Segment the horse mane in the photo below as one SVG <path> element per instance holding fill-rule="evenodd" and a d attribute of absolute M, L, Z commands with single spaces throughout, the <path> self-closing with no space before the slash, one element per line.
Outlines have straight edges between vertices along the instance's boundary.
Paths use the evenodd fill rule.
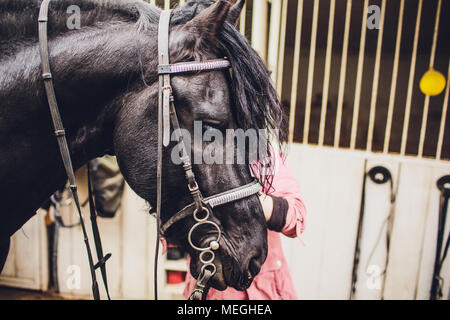
<path fill-rule="evenodd" d="M 68 6 L 77 5 L 81 10 L 81 24 L 82 28 L 89 27 L 96 27 L 101 28 L 114 23 L 123 22 L 135 22 L 138 29 L 143 30 L 147 29 L 150 25 L 158 22 L 159 14 L 159 9 L 148 3 L 141 0 L 56 0 L 50 2 L 49 9 L 49 19 L 48 34 L 49 38 L 55 37 L 62 34 L 73 31 L 67 28 L 67 20 L 70 15 L 67 11 Z M 39 10 L 42 0 L 0 0 L 0 60 L 6 56 L 11 56 L 25 46 L 37 44 L 38 39 L 38 26 L 37 19 Z"/>

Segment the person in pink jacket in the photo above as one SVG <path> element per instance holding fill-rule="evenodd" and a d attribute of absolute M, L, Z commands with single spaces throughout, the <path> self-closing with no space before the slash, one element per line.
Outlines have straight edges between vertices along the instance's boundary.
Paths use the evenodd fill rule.
<path fill-rule="evenodd" d="M 219 291 L 211 288 L 207 296 L 207 300 L 296 300 L 297 296 L 287 263 L 282 250 L 280 234 L 281 233 L 288 237 L 293 238 L 300 237 L 304 230 L 305 226 L 305 221 L 306 209 L 301 197 L 299 183 L 294 177 L 281 154 L 276 153 L 275 159 L 275 166 L 273 180 L 270 190 L 263 190 L 265 194 L 261 197 L 261 201 L 266 218 L 268 230 L 268 256 L 259 274 L 255 277 L 253 282 L 249 288 L 245 291 L 238 291 L 230 287 L 223 291 Z M 188 271 L 186 278 L 186 287 L 183 295 L 188 298 L 195 286 L 196 280 Z M 258 177 L 258 166 L 253 166 L 254 175 Z"/>

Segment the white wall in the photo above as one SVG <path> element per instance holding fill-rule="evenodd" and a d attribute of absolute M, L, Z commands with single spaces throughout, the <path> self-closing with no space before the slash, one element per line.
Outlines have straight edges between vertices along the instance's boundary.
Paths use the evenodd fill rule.
<path fill-rule="evenodd" d="M 31 219 L 12 237 L 9 255 L 0 277 L 0 285 L 39 290 L 46 290 L 48 286 L 48 257 L 47 236 L 44 219 L 45 215 L 45 211 L 38 211 L 38 213 Z"/>
<path fill-rule="evenodd" d="M 369 169 L 377 165 L 386 166 L 392 172 L 394 181 L 398 182 L 398 169 L 401 162 L 401 167 L 389 263 L 387 271 L 385 299 L 427 299 L 432 276 L 436 241 L 439 200 L 439 193 L 435 182 L 442 176 L 450 173 L 449 163 L 374 155 L 364 153 L 322 148 L 293 145 L 290 149 L 288 162 L 301 184 L 303 196 L 308 209 L 306 230 L 304 236 L 305 247 L 296 240 L 283 238 L 284 247 L 299 296 L 303 299 L 347 299 L 350 291 L 353 258 L 359 213 L 365 158 Z M 365 299 L 380 299 L 381 290 L 370 290 L 366 284 L 368 277 L 365 272 L 368 256 L 373 248 L 381 226 L 389 211 L 389 185 L 376 185 L 368 180 L 366 190 L 367 197 L 362 239 L 356 298 Z M 385 259 L 384 233 L 370 264 L 379 266 L 382 271 Z M 445 280 L 444 295 L 449 292 L 450 272 L 448 260 L 441 271 Z M 447 233 L 450 227 L 448 222 Z"/>

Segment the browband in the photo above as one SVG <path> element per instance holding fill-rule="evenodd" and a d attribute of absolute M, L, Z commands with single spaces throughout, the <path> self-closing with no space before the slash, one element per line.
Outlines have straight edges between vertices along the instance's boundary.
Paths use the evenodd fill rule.
<path fill-rule="evenodd" d="M 203 62 L 184 62 L 173 64 L 163 64 L 159 65 L 158 70 L 158 75 L 171 74 L 186 73 L 191 72 L 208 71 L 224 69 L 227 69 L 231 67 L 230 61 L 223 59 L 217 59 L 215 60 L 211 60 Z"/>

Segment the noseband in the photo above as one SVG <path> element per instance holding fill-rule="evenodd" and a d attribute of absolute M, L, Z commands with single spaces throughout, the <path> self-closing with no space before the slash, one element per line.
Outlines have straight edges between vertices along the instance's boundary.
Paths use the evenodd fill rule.
<path fill-rule="evenodd" d="M 174 102 L 173 92 L 171 84 L 171 75 L 218 70 L 228 70 L 231 66 L 229 61 L 224 59 L 218 59 L 201 62 L 190 62 L 170 64 L 169 53 L 169 31 L 171 15 L 171 10 L 163 10 L 160 17 L 158 34 L 159 80 L 158 138 L 157 191 L 157 216 L 159 233 L 158 234 L 158 248 L 160 235 L 164 236 L 175 223 L 192 216 L 195 223 L 188 232 L 188 242 L 192 249 L 199 252 L 199 259 L 202 265 L 195 289 L 191 295 L 189 300 L 200 300 L 205 298 L 208 290 L 208 282 L 214 275 L 217 269 L 214 263 L 215 253 L 220 247 L 221 229 L 215 222 L 210 220 L 213 208 L 240 200 L 257 194 L 261 191 L 261 187 L 257 180 L 249 184 L 206 198 L 201 193 L 192 168 L 192 164 L 182 137 Z M 192 198 L 193 202 L 171 217 L 164 225 L 160 227 L 161 209 L 162 160 L 163 147 L 168 147 L 170 140 L 170 124 L 172 124 L 176 140 L 181 142 L 182 164 L 187 182 L 187 186 Z M 205 247 L 195 244 L 192 237 L 194 233 L 200 226 L 208 226 L 215 231 L 215 238 Z M 155 282 L 155 297 L 157 297 L 157 286 Z M 155 264 L 157 266 L 157 254 Z"/>
<path fill-rule="evenodd" d="M 156 208 L 158 232 L 155 259 L 155 299 L 157 299 L 157 266 L 160 235 L 165 235 L 169 228 L 181 220 L 192 216 L 195 223 L 189 232 L 187 241 L 194 250 L 198 252 L 200 261 L 203 265 L 195 289 L 190 298 L 192 300 L 199 300 L 206 297 L 208 289 L 208 282 L 216 272 L 216 266 L 214 265 L 215 253 L 220 247 L 221 229 L 216 223 L 210 220 L 213 208 L 249 197 L 260 192 L 261 188 L 258 182 L 254 181 L 247 185 L 206 198 L 203 197 L 195 177 L 187 150 L 182 138 L 181 131 L 176 113 L 170 78 L 172 74 L 209 71 L 226 69 L 230 69 L 230 61 L 223 59 L 211 60 L 203 62 L 191 62 L 170 64 L 169 55 L 169 31 L 171 11 L 167 9 L 161 13 L 159 25 L 158 43 L 159 68 L 158 141 L 157 184 L 157 204 Z M 105 264 L 111 254 L 103 255 L 101 242 L 96 220 L 95 210 L 90 200 L 91 210 L 91 219 L 98 262 L 94 264 L 92 253 L 77 193 L 77 186 L 65 132 L 60 115 L 52 78 L 49 58 L 47 32 L 49 0 L 43 0 L 40 9 L 38 21 L 39 29 L 39 46 L 41 58 L 42 77 L 56 137 L 79 217 L 89 262 L 92 281 L 92 288 L 94 299 L 101 299 L 96 278 L 96 269 L 100 269 L 107 294 L 109 299 Z M 162 159 L 163 147 L 168 147 L 170 140 L 170 124 L 172 124 L 175 136 L 180 143 L 182 150 L 182 162 L 188 189 L 194 202 L 187 206 L 174 215 L 162 226 L 160 225 L 161 211 Z M 201 226 L 209 226 L 216 231 L 216 236 L 206 248 L 194 243 L 192 237 L 195 230 Z"/>

